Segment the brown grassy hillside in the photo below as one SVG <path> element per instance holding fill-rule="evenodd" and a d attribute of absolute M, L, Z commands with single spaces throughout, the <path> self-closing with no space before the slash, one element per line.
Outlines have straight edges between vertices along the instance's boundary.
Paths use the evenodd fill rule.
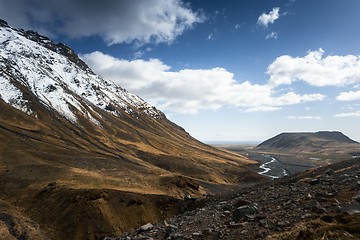
<path fill-rule="evenodd" d="M 111 235 L 117 234 L 150 221 L 157 221 L 178 212 L 178 206 L 185 196 L 199 197 L 223 186 L 250 181 L 257 181 L 261 177 L 247 167 L 256 163 L 240 155 L 208 146 L 191 137 L 185 130 L 168 120 L 163 113 L 148 104 L 138 96 L 130 93 L 113 83 L 96 75 L 69 47 L 61 43 L 57 44 L 35 32 L 12 28 L 4 21 L 0 21 L 0 205 L 0 239 L 41 239 L 43 235 L 53 239 L 96 239 Z"/>
<path fill-rule="evenodd" d="M 255 163 L 239 155 L 207 146 L 195 140 L 182 129 L 164 118 L 159 120 L 143 117 L 136 119 L 124 114 L 119 118 L 105 112 L 99 112 L 103 117 L 96 119 L 101 123 L 101 127 L 94 127 L 84 121 L 81 126 L 73 124 L 55 113 L 48 114 L 46 109 L 39 107 L 37 120 L 21 112 L 0 101 L 2 113 L 0 119 L 0 198 L 27 213 L 29 217 L 40 224 L 50 236 L 59 237 L 65 228 L 69 234 L 79 236 L 78 240 L 87 235 L 87 228 L 99 225 L 101 229 L 90 236 L 100 236 L 105 233 L 118 233 L 147 221 L 158 220 L 175 212 L 169 207 L 168 212 L 160 213 L 157 205 L 170 201 L 170 205 L 188 194 L 199 196 L 208 192 L 203 182 L 218 184 L 230 184 L 256 180 L 258 176 L 248 170 L 246 166 Z M 84 215 L 94 216 L 84 225 L 77 225 L 75 220 L 64 219 L 65 216 L 74 215 L 77 211 L 81 211 L 80 217 Z M 145 194 L 139 208 L 129 207 L 137 204 L 115 204 L 120 201 L 133 201 L 130 193 Z M 136 208 L 139 215 L 122 214 Z M 120 214 L 124 217 L 117 220 L 112 218 Z M 94 193 L 95 197 L 88 196 Z"/>

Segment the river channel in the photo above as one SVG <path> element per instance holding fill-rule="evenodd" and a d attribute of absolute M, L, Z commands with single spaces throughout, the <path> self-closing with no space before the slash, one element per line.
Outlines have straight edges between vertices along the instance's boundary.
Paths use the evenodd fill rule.
<path fill-rule="evenodd" d="M 288 171 L 287 170 L 283 168 L 283 164 L 282 164 L 274 157 L 270 155 L 263 154 L 261 155 L 269 160 L 260 165 L 261 172 L 260 170 L 259 173 L 259 174 L 270 177 L 273 179 L 276 179 L 284 177 L 289 175 Z"/>

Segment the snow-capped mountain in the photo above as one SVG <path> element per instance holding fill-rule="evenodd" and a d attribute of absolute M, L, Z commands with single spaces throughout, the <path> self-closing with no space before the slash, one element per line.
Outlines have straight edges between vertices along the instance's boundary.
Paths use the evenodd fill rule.
<path fill-rule="evenodd" d="M 140 113 L 148 115 L 154 118 L 164 117 L 162 113 L 147 103 L 139 97 L 126 91 L 112 82 L 101 77 L 93 73 L 85 63 L 68 47 L 63 44 L 55 44 L 47 38 L 31 31 L 18 30 L 10 27 L 5 21 L 0 21 L 0 98 L 14 107 L 28 114 L 36 116 L 36 112 L 22 90 L 22 87 L 29 89 L 40 101 L 46 108 L 55 110 L 70 121 L 77 122 L 77 113 L 85 116 L 95 124 L 100 123 L 95 119 L 94 112 L 90 109 L 97 107 L 117 115 L 121 114 L 116 108 L 122 109 L 128 114 Z"/>
<path fill-rule="evenodd" d="M 194 139 L 180 127 L 168 120 L 163 113 L 151 106 L 139 97 L 130 93 L 111 82 L 97 75 L 77 56 L 71 48 L 61 43 L 57 44 L 35 32 L 12 28 L 4 21 L 0 21 L 0 209 L 11 223 L 0 229 L 0 236 L 11 239 L 102 239 L 106 236 L 117 235 L 135 227 L 142 223 L 158 221 L 176 212 L 174 208 L 177 201 L 187 195 L 199 196 L 218 188 L 218 184 L 230 184 L 250 180 L 256 180 L 261 176 L 248 170 L 247 165 L 255 163 L 240 155 L 208 146 Z"/>

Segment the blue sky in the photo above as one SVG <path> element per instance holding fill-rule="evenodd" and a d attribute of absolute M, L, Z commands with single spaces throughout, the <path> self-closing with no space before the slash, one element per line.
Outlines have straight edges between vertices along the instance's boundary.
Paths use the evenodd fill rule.
<path fill-rule="evenodd" d="M 203 141 L 261 141 L 281 132 L 300 131 L 339 130 L 355 140 L 360 141 L 359 121 L 360 117 L 360 27 L 360 0 L 328 0 L 236 1 L 229 0 L 223 1 L 139 0 L 135 1 L 125 0 L 80 0 L 76 1 L 0 0 L 0 16 L 12 26 L 36 30 L 70 46 L 99 74 L 117 83 L 131 92 L 135 93 L 165 112 L 169 119 L 182 126 L 193 136 Z"/>

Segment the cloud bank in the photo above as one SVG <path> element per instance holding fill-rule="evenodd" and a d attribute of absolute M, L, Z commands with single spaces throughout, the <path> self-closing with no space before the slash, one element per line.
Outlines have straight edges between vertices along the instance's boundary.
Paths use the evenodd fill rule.
<path fill-rule="evenodd" d="M 355 84 L 360 82 L 360 56 L 349 55 L 343 56 L 333 55 L 324 57 L 324 51 L 321 49 L 314 51 L 309 51 L 305 57 L 293 57 L 285 55 L 279 57 L 268 67 L 267 72 L 270 77 L 270 84 L 274 86 L 284 85 L 289 85 L 297 81 L 301 81 L 313 86 L 321 87 L 328 86 L 343 86 Z"/>
<path fill-rule="evenodd" d="M 278 96 L 271 85 L 266 84 L 262 85 L 256 84 L 246 81 L 241 83 L 235 80 L 232 73 L 223 68 L 201 69 L 186 69 L 179 71 L 171 71 L 171 67 L 157 59 L 143 60 L 128 60 L 120 59 L 98 52 L 95 52 L 81 56 L 95 72 L 115 82 L 128 90 L 141 96 L 164 111 L 182 113 L 196 113 L 200 110 L 209 109 L 215 110 L 225 106 L 235 107 L 247 112 L 279 110 L 284 106 L 314 101 L 321 101 L 326 97 L 321 94 L 304 94 L 302 95 L 291 92 Z"/>
<path fill-rule="evenodd" d="M 357 112 L 341 113 L 335 115 L 335 117 L 360 117 L 360 111 L 357 111 Z"/>
<path fill-rule="evenodd" d="M 189 6 L 185 4 L 180 0 L 107 0 L 103 1 L 91 0 L 71 0 L 53 1 L 31 0 L 0 0 L 0 16 L 5 19 L 12 25 L 18 27 L 34 29 L 46 34 L 55 35 L 62 34 L 68 37 L 72 38 L 94 36 L 99 36 L 105 40 L 108 45 L 126 42 L 136 42 L 141 43 L 153 42 L 157 43 L 161 42 L 170 43 L 187 29 L 192 28 L 195 24 L 203 21 L 202 15 L 191 10 Z"/>
<path fill-rule="evenodd" d="M 280 16 L 279 12 L 280 10 L 280 8 L 279 7 L 275 7 L 268 13 L 264 13 L 259 16 L 257 24 L 267 27 L 269 24 L 273 24 Z"/>
<path fill-rule="evenodd" d="M 105 77 L 114 81 L 129 90 L 143 97 L 164 111 L 182 113 L 195 113 L 200 110 L 209 109 L 215 110 L 224 107 L 234 107 L 246 112 L 271 111 L 276 111 L 286 106 L 309 102 L 325 100 L 326 96 L 319 93 L 299 94 L 291 90 L 280 95 L 277 90 L 279 86 L 292 84 L 296 82 L 301 82 L 311 86 L 320 87 L 330 86 L 341 87 L 345 86 L 354 87 L 360 83 L 360 56 L 348 55 L 343 56 L 335 55 L 324 56 L 324 51 L 320 49 L 315 51 L 310 51 L 303 57 L 295 57 L 284 55 L 277 58 L 268 66 L 267 71 L 269 78 L 264 84 L 254 84 L 248 81 L 240 82 L 234 78 L 234 74 L 223 68 L 201 69 L 184 69 L 180 71 L 171 71 L 171 67 L 157 59 L 143 60 L 138 59 L 131 61 L 112 57 L 99 52 L 95 52 L 81 56 L 96 72 Z M 340 92 L 336 99 L 340 101 L 349 101 L 360 100 L 360 91 Z M 358 114 L 345 114 L 337 116 L 355 116 Z"/>
<path fill-rule="evenodd" d="M 303 120 L 321 120 L 322 118 L 318 116 L 287 116 L 286 118 L 290 119 Z"/>
<path fill-rule="evenodd" d="M 342 101 L 351 101 L 360 100 L 360 91 L 352 91 L 348 92 L 342 92 L 337 96 L 337 100 Z"/>

